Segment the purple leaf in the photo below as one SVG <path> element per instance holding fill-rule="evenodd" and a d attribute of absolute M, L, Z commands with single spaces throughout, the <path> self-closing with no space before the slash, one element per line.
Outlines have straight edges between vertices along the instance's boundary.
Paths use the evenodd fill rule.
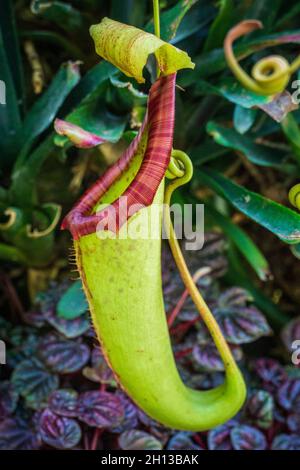
<path fill-rule="evenodd" d="M 293 413 L 289 415 L 287 419 L 287 425 L 290 431 L 299 435 L 300 435 L 300 413 Z"/>
<path fill-rule="evenodd" d="M 154 437 L 150 434 L 146 432 L 137 430 L 130 430 L 122 433 L 119 437 L 119 445 L 122 450 L 162 450 L 162 444 Z"/>
<path fill-rule="evenodd" d="M 78 418 L 90 426 L 101 428 L 113 427 L 120 424 L 124 416 L 124 409 L 120 399 L 111 393 L 96 391 L 89 391 L 83 393 L 79 396 L 77 410 L 78 414 Z"/>
<path fill-rule="evenodd" d="M 222 360 L 216 347 L 212 342 L 209 342 L 205 344 L 196 345 L 193 349 L 193 358 L 197 365 L 204 369 L 208 371 L 224 371 L 224 365 Z M 241 360 L 243 354 L 241 348 L 236 346 L 232 348 L 233 355 L 237 361 Z"/>
<path fill-rule="evenodd" d="M 60 389 L 53 392 L 50 396 L 48 401 L 50 410 L 57 414 L 68 417 L 76 417 L 77 415 L 78 394 L 75 390 L 69 389 Z"/>
<path fill-rule="evenodd" d="M 231 307 L 218 307 L 213 310 L 214 315 L 227 341 L 237 345 L 252 342 L 261 337 L 266 336 L 271 334 L 271 330 L 264 317 L 255 307 L 233 306 Z"/>
<path fill-rule="evenodd" d="M 37 410 L 41 404 L 46 401 L 50 393 L 58 387 L 59 381 L 58 376 L 53 374 L 47 370 L 43 363 L 35 358 L 31 359 L 25 359 L 16 367 L 12 375 L 12 384 L 14 385 L 15 389 L 21 396 L 25 397 L 28 405 Z"/>
<path fill-rule="evenodd" d="M 289 352 L 293 352 L 294 350 L 292 346 L 294 341 L 300 339 L 300 317 L 297 317 L 288 323 L 284 328 L 281 333 L 281 337 L 284 344 L 286 348 Z"/>
<path fill-rule="evenodd" d="M 217 427 L 208 432 L 208 446 L 209 450 L 232 450 L 233 448 L 231 440 L 231 431 L 237 423 L 236 421 L 232 420 L 223 425 Z"/>
<path fill-rule="evenodd" d="M 74 373 L 81 369 L 89 360 L 90 352 L 89 347 L 85 344 L 61 338 L 54 334 L 50 333 L 42 339 L 39 345 L 39 356 L 46 364 L 49 367 L 55 372 L 62 374 Z"/>
<path fill-rule="evenodd" d="M 251 426 L 245 425 L 240 425 L 233 428 L 231 432 L 231 439 L 234 450 L 265 450 L 267 446 L 267 442 L 265 437 L 263 433 L 255 428 Z"/>
<path fill-rule="evenodd" d="M 15 411 L 17 404 L 18 400 L 18 396 L 19 396 L 17 392 L 9 381 L 2 381 L 4 382 L 0 382 L 0 419 L 7 417 Z"/>
<path fill-rule="evenodd" d="M 116 395 L 120 400 L 124 409 L 124 417 L 119 425 L 110 429 L 111 432 L 119 434 L 127 430 L 130 430 L 136 428 L 138 424 L 138 413 L 136 405 L 121 391 L 117 391 Z"/>
<path fill-rule="evenodd" d="M 218 304 L 219 308 L 227 308 L 237 306 L 246 306 L 249 301 L 253 300 L 249 292 L 246 290 L 242 288 L 238 287 L 231 287 L 222 292 L 218 299 Z"/>
<path fill-rule="evenodd" d="M 167 450 L 203 450 L 203 448 L 197 445 L 192 439 L 193 434 L 189 432 L 185 432 L 181 431 L 183 432 L 178 432 L 172 436 L 172 437 L 169 441 L 167 446 Z"/>
<path fill-rule="evenodd" d="M 283 434 L 276 436 L 272 443 L 271 449 L 274 450 L 300 450 L 300 436 L 295 434 L 287 435 L 289 434 Z"/>
<path fill-rule="evenodd" d="M 280 363 L 272 359 L 261 358 L 254 362 L 254 371 L 261 380 L 263 384 L 265 389 L 271 392 L 277 392 L 278 388 L 287 380 L 287 374 L 283 367 L 280 364 Z"/>
<path fill-rule="evenodd" d="M 80 427 L 77 422 L 73 419 L 56 415 L 55 413 L 48 409 L 45 409 L 42 413 L 40 419 L 40 433 L 43 441 L 47 444 L 58 449 L 68 449 L 73 447 L 77 445 L 81 438 L 81 431 Z"/>
<path fill-rule="evenodd" d="M 290 379 L 283 384 L 278 391 L 277 398 L 279 403 L 285 410 L 300 413 L 300 379 Z"/>
<path fill-rule="evenodd" d="M 48 312 L 45 316 L 49 324 L 55 328 L 58 332 L 62 334 L 67 338 L 76 338 L 80 336 L 88 331 L 90 327 L 90 320 L 88 314 L 84 314 L 77 318 L 71 320 L 67 320 L 63 318 L 59 318 L 56 314 L 52 312 Z"/>
<path fill-rule="evenodd" d="M 272 395 L 268 392 L 264 390 L 259 390 L 252 393 L 248 399 L 246 407 L 246 411 L 247 417 L 252 423 L 257 425 L 262 428 L 266 429 L 270 427 L 272 423 L 273 419 L 274 409 L 274 401 Z"/>
<path fill-rule="evenodd" d="M 109 367 L 99 347 L 95 347 L 92 351 L 91 358 L 92 367 L 85 367 L 83 371 L 83 375 L 90 380 L 96 382 L 107 384 L 111 386 L 116 386 L 116 382 L 114 378 L 112 370 Z"/>
<path fill-rule="evenodd" d="M 31 423 L 26 422 L 20 419 L 14 418 L 7 418 L 0 421 L 0 450 L 37 450 L 40 446 L 40 438 L 31 425 Z"/>

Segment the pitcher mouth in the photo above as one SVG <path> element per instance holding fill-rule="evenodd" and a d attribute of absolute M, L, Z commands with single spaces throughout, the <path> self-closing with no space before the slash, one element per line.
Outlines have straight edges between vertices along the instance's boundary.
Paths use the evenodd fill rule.
<path fill-rule="evenodd" d="M 175 113 L 175 94 L 176 73 L 160 77 L 152 86 L 149 93 L 147 112 L 142 126 L 138 134 L 117 162 L 104 173 L 92 187 L 88 189 L 71 211 L 67 214 L 62 223 L 61 230 L 69 229 L 75 241 L 81 237 L 96 232 L 99 223 L 104 231 L 107 227 L 111 212 L 117 215 L 115 228 L 117 232 L 134 212 L 133 206 L 148 206 L 152 203 L 159 186 L 164 177 L 170 161 L 173 140 Z M 147 143 L 141 164 L 136 175 L 125 190 L 106 207 L 98 212 L 93 213 L 102 197 L 107 193 L 108 189 L 125 175 L 135 155 L 142 137 L 147 132 Z M 119 199 L 122 195 L 127 201 L 126 210 L 120 210 Z"/>

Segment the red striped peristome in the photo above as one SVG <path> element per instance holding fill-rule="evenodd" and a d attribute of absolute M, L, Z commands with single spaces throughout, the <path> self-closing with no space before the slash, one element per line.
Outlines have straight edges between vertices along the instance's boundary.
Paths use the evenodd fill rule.
<path fill-rule="evenodd" d="M 115 230 L 118 231 L 121 227 L 135 211 L 139 210 L 138 206 L 149 206 L 152 202 L 159 186 L 164 176 L 169 163 L 172 149 L 175 113 L 175 93 L 176 73 L 158 78 L 150 89 L 146 115 L 142 126 L 138 134 L 117 162 L 106 171 L 90 189 L 86 191 L 79 201 L 64 219 L 61 228 L 70 230 L 74 239 L 96 232 L 99 222 L 104 230 L 107 226 L 111 211 L 117 216 Z M 148 134 L 147 145 L 141 166 L 135 178 L 121 196 L 126 199 L 126 207 L 117 200 L 99 212 L 92 214 L 92 210 L 111 185 L 118 179 L 127 168 L 134 156 L 142 136 L 147 130 Z"/>

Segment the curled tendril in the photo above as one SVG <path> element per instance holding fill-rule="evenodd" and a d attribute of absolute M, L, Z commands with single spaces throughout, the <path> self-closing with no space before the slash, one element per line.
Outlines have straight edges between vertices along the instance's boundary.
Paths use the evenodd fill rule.
<path fill-rule="evenodd" d="M 290 80 L 290 76 L 300 67 L 300 55 L 290 64 L 283 56 L 273 55 L 263 58 L 256 63 L 252 69 L 250 77 L 240 66 L 233 52 L 233 43 L 236 39 L 245 35 L 257 29 L 263 29 L 262 22 L 255 20 L 246 20 L 239 23 L 230 30 L 227 34 L 224 43 L 224 50 L 227 63 L 232 72 L 243 86 L 248 89 L 259 94 L 268 95 L 272 95 L 283 92 Z"/>
<path fill-rule="evenodd" d="M 289 199 L 291 204 L 295 207 L 300 210 L 300 183 L 298 183 L 290 189 L 289 194 Z"/>
<path fill-rule="evenodd" d="M 7 217 L 7 219 L 5 222 L 1 222 L 0 225 L 0 230 L 7 230 L 15 224 L 17 218 L 17 214 L 15 210 L 11 208 L 7 208 L 4 212 L 3 215 Z"/>

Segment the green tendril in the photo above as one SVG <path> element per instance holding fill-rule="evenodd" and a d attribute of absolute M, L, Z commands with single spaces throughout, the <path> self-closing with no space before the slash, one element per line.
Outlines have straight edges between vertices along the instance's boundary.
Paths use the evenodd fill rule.
<path fill-rule="evenodd" d="M 252 69 L 251 76 L 244 71 L 239 64 L 233 52 L 233 44 L 235 40 L 255 30 L 263 27 L 261 22 L 256 20 L 246 20 L 239 23 L 228 32 L 224 42 L 224 51 L 227 63 L 234 75 L 243 86 L 253 92 L 264 95 L 273 95 L 284 91 L 289 81 L 292 74 L 300 68 L 300 55 L 290 64 L 283 56 L 273 55 L 263 58 L 256 63 Z"/>

